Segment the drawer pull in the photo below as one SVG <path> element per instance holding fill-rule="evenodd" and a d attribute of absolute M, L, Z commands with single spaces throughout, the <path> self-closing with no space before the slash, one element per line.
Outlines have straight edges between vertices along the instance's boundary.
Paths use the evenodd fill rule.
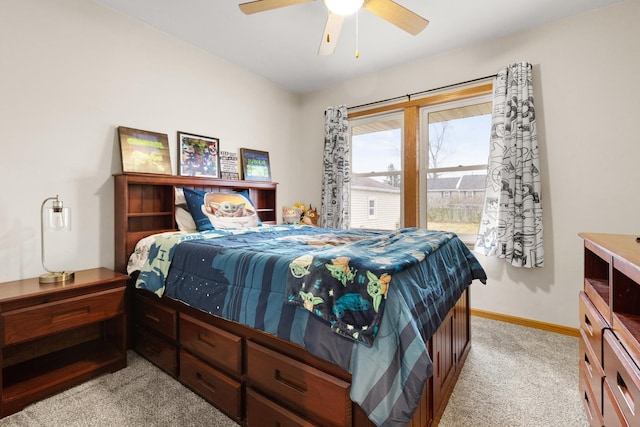
<path fill-rule="evenodd" d="M 589 420 L 593 420 L 593 416 L 591 412 L 591 406 L 589 400 L 589 398 L 587 392 L 584 393 L 585 406 L 587 414 Z"/>
<path fill-rule="evenodd" d="M 594 377 L 593 376 L 592 367 L 587 354 L 585 352 L 584 359 L 585 365 L 588 372 L 590 378 Z"/>
<path fill-rule="evenodd" d="M 631 412 L 635 414 L 633 397 L 629 391 L 624 381 L 619 372 L 617 372 L 617 384 L 620 391 Z"/>
<path fill-rule="evenodd" d="M 153 314 L 149 312 L 145 312 L 145 318 L 146 318 L 155 322 L 158 323 L 160 322 L 160 319 L 156 316 Z"/>
<path fill-rule="evenodd" d="M 89 306 L 77 309 L 61 313 L 53 314 L 52 317 L 52 323 L 61 322 L 65 322 L 75 318 L 82 317 L 86 316 L 86 315 L 90 314 L 90 308 Z"/>
<path fill-rule="evenodd" d="M 590 320 L 586 314 L 585 314 L 584 318 L 584 322 L 590 335 L 593 336 L 593 327 Z"/>
<path fill-rule="evenodd" d="M 276 369 L 275 372 L 275 379 L 280 383 L 295 390 L 296 391 L 302 394 L 306 394 L 307 390 L 306 384 L 303 382 L 299 382 L 294 378 L 287 378 L 282 374 L 280 370 Z"/>
<path fill-rule="evenodd" d="M 160 354 L 160 350 L 158 348 L 147 343 L 145 346 L 145 350 L 150 353 L 156 356 L 157 356 Z"/>
<path fill-rule="evenodd" d="M 205 379 L 199 372 L 197 373 L 196 374 L 196 378 L 198 382 L 211 392 L 216 394 L 216 387 Z"/>
<path fill-rule="evenodd" d="M 198 333 L 197 337 L 198 341 L 199 341 L 212 348 L 213 349 L 217 348 L 216 347 L 215 339 L 211 338 L 209 335 Z"/>

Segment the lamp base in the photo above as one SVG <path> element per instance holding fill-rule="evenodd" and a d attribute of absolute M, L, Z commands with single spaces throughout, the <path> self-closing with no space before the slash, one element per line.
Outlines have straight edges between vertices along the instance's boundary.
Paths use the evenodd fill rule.
<path fill-rule="evenodd" d="M 62 272 L 51 272 L 44 274 L 39 277 L 39 284 L 48 283 L 52 283 L 72 281 L 74 278 L 75 273 L 72 271 L 66 271 Z"/>

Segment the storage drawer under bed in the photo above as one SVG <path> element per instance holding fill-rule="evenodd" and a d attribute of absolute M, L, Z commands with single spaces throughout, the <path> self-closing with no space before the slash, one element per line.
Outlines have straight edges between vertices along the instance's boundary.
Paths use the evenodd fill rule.
<path fill-rule="evenodd" d="M 352 404 L 349 396 L 350 384 L 344 381 L 310 366 L 276 352 L 253 342 L 247 341 L 247 374 L 249 386 L 269 397 L 292 409 L 298 409 L 302 416 L 323 425 L 333 425 L 337 426 L 352 425 Z"/>
<path fill-rule="evenodd" d="M 242 385 L 238 382 L 220 372 L 183 350 L 180 350 L 180 372 L 179 377 L 181 381 L 199 394 L 208 401 L 237 421 L 242 418 L 241 397 Z"/>

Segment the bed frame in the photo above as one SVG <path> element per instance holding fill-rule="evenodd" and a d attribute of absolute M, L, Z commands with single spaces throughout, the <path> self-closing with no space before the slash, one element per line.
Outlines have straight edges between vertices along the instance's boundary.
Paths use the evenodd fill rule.
<path fill-rule="evenodd" d="M 147 291 L 137 290 L 130 285 L 130 347 L 201 396 L 243 426 L 303 426 L 324 425 L 370 427 L 374 425 L 359 406 L 349 399 L 351 375 L 337 366 L 312 355 L 300 346 L 255 329 L 208 314 L 166 297 L 158 298 Z M 132 174 L 115 175 L 115 269 L 125 274 L 129 255 L 139 239 L 158 232 L 176 230 L 174 208 L 174 187 L 187 187 L 211 191 L 233 191 L 248 190 L 262 223 L 276 224 L 276 183 L 266 182 L 232 181 L 196 177 Z M 409 427 L 437 426 L 470 349 L 469 292 L 467 288 L 428 343 L 434 366 L 434 374 L 426 383 L 419 405 Z"/>

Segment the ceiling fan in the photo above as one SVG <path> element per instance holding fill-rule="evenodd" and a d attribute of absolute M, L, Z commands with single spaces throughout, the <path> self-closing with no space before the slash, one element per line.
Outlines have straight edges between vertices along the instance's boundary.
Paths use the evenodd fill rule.
<path fill-rule="evenodd" d="M 317 55 L 329 55 L 334 52 L 345 16 L 352 14 L 362 7 L 411 34 L 416 35 L 426 27 L 429 21 L 406 8 L 391 0 L 323 0 L 328 10 L 328 17 Z M 240 4 L 239 8 L 246 14 L 251 14 L 308 2 L 316 0 L 258 0 Z"/>

